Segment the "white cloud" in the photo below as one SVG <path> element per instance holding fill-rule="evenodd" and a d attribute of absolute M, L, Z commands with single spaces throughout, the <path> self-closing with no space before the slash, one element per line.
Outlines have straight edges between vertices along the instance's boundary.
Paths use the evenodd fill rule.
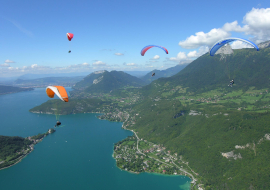
<path fill-rule="evenodd" d="M 6 63 L 0 65 L 2 67 L 10 67 L 10 65 Z"/>
<path fill-rule="evenodd" d="M 134 63 L 126 63 L 126 66 L 136 66 L 136 64 Z"/>
<path fill-rule="evenodd" d="M 85 62 L 85 63 L 80 64 L 76 64 L 68 66 L 69 67 L 63 67 L 67 69 L 72 68 L 85 68 L 90 66 L 90 64 L 89 64 Z M 63 69 L 63 68 L 62 67 L 62 69 Z"/>
<path fill-rule="evenodd" d="M 244 26 L 242 27 L 238 24 L 238 20 L 230 23 L 225 23 L 222 28 L 217 28 L 211 29 L 208 33 L 200 32 L 195 33 L 195 35 L 192 35 L 185 40 L 178 42 L 180 46 L 187 49 L 193 49 L 197 48 L 201 46 L 212 46 L 216 42 L 221 39 L 226 38 L 231 36 L 231 32 L 243 33 L 246 35 L 251 35 L 253 36 L 252 40 L 256 43 L 262 42 L 270 39 L 270 8 L 252 8 L 252 10 L 245 15 L 243 19 Z"/>
<path fill-rule="evenodd" d="M 18 70 L 20 68 L 16 67 L 8 67 L 9 70 Z"/>
<path fill-rule="evenodd" d="M 193 49 L 197 48 L 201 46 L 211 46 L 217 41 L 223 38 L 229 37 L 230 35 L 230 33 L 222 29 L 218 28 L 218 29 L 215 28 L 211 30 L 207 33 L 201 32 L 197 32 L 195 36 L 193 35 L 192 35 L 185 40 L 184 41 L 180 41 L 179 44 L 182 47 L 188 49 Z"/>
<path fill-rule="evenodd" d="M 8 59 L 4 62 L 7 63 L 15 63 L 15 62 Z"/>
<path fill-rule="evenodd" d="M 32 66 L 31 64 L 31 68 L 37 68 L 39 66 L 37 64 L 33 64 Z"/>
<path fill-rule="evenodd" d="M 121 56 L 125 54 L 122 53 L 116 53 L 113 55 Z"/>
<path fill-rule="evenodd" d="M 152 59 L 156 60 L 160 58 L 160 56 L 159 55 L 155 55 Z"/>
<path fill-rule="evenodd" d="M 208 52 L 209 50 L 210 49 L 206 46 L 202 46 L 196 51 L 197 50 L 191 51 L 190 52 L 186 54 L 185 52 L 179 52 L 176 57 L 167 58 L 167 59 L 168 60 L 163 62 L 171 61 L 176 62 L 181 65 L 186 64 L 187 64 L 191 63 L 194 59 L 195 58 L 196 58 Z M 171 63 L 164 63 L 167 65 L 171 65 Z"/>
<path fill-rule="evenodd" d="M 195 58 L 199 57 L 204 54 L 208 52 L 209 50 L 210 49 L 206 46 L 201 46 L 203 47 L 200 47 L 198 51 L 192 51 L 187 54 L 187 57 L 191 58 Z"/>
<path fill-rule="evenodd" d="M 11 76 L 18 76 L 22 74 L 23 73 L 33 73 L 37 74 L 52 73 L 61 73 L 80 72 L 85 72 L 89 71 L 89 72 L 93 71 L 93 68 L 87 63 L 83 63 L 81 64 L 77 64 L 64 67 L 54 67 L 54 68 L 46 66 L 41 66 L 37 64 L 33 64 L 29 66 L 17 67 L 12 67 L 8 66 L 4 67 L 0 67 L 0 74 L 2 77 Z"/>
<path fill-rule="evenodd" d="M 256 42 L 257 43 L 270 39 L 270 8 L 262 8 L 260 9 L 252 8 L 252 10 L 246 14 L 243 20 L 243 24 L 244 23 L 247 25 L 245 27 L 247 28 L 245 32 L 248 35 L 253 35 Z"/>
<path fill-rule="evenodd" d="M 89 64 L 85 62 L 86 63 L 82 63 L 82 66 L 90 66 L 90 64 Z"/>
<path fill-rule="evenodd" d="M 225 23 L 222 28 L 224 31 L 230 32 L 234 31 L 235 32 L 244 32 L 248 29 L 247 26 L 241 27 L 240 24 L 239 26 L 237 21 L 236 21 L 229 23 Z"/>
<path fill-rule="evenodd" d="M 105 66 L 107 64 L 101 61 L 97 61 L 95 62 L 91 65 L 96 66 Z"/>
<path fill-rule="evenodd" d="M 175 61 L 178 62 L 182 60 L 186 60 L 187 58 L 187 57 L 185 52 L 179 52 L 176 57 L 172 57 L 168 59 L 171 61 Z"/>
<path fill-rule="evenodd" d="M 249 44 L 245 43 L 241 41 L 234 41 L 231 45 L 232 49 L 236 49 L 249 48 L 255 48 Z"/>

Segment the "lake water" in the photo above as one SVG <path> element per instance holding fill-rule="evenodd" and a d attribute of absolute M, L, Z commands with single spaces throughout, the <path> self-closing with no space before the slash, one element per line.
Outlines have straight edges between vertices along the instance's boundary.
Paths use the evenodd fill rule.
<path fill-rule="evenodd" d="M 27 156 L 19 163 L 9 168 L 0 171 L 0 190 L 30 190 L 34 189 L 43 190 L 57 190 L 61 189 L 70 190 L 80 189 L 103 190 L 153 190 L 172 190 L 189 189 L 190 179 L 183 176 L 169 176 L 144 173 L 138 175 L 117 169 L 115 160 L 112 158 L 113 148 L 113 144 L 123 139 L 132 134 L 132 132 L 121 129 L 122 123 L 111 122 L 104 120 L 100 120 L 96 118 L 97 114 L 78 114 L 72 115 L 59 116 L 63 126 L 54 133 L 44 138 L 43 141 L 36 145 L 34 151 Z M 54 126 L 57 118 L 53 115 L 37 114 L 30 113 L 28 110 L 49 100 L 43 88 L 32 91 L 5 95 L 0 95 L 0 122 L 0 135 L 29 137 L 46 131 Z"/>

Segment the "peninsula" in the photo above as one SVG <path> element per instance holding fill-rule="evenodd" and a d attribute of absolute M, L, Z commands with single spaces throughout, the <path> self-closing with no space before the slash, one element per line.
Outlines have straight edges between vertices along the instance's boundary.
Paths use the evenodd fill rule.
<path fill-rule="evenodd" d="M 16 136 L 14 137 L 4 136 L 0 136 L 0 170 L 10 167 L 18 163 L 26 156 L 31 152 L 34 150 L 34 145 L 42 141 L 44 137 L 55 132 L 55 129 L 51 128 L 53 129 L 49 129 L 46 133 L 36 135 L 31 137 L 27 137 L 25 138 Z"/>

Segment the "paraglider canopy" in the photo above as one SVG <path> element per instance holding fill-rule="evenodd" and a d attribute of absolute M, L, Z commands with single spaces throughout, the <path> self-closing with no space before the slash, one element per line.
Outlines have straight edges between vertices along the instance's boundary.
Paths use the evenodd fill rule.
<path fill-rule="evenodd" d="M 72 33 L 68 33 L 66 34 L 69 41 L 71 41 L 71 39 L 72 39 L 74 35 Z"/>
<path fill-rule="evenodd" d="M 64 87 L 62 86 L 48 86 L 46 89 L 46 91 L 47 95 L 51 98 L 53 98 L 55 94 L 63 101 L 66 102 L 68 102 L 68 95 Z"/>
<path fill-rule="evenodd" d="M 166 54 L 168 54 L 168 50 L 165 48 L 161 46 L 153 45 L 149 45 L 145 47 L 141 50 L 141 54 L 143 57 L 147 50 L 148 50 L 153 47 L 157 47 L 163 49 L 164 50 Z"/>
<path fill-rule="evenodd" d="M 228 38 L 221 40 L 215 43 L 210 50 L 210 56 L 214 56 L 214 55 L 218 49 L 225 45 L 225 44 L 238 40 L 236 41 L 241 41 L 251 45 L 252 46 L 257 49 L 258 52 L 259 50 L 259 49 L 257 45 L 251 41 L 241 38 Z"/>

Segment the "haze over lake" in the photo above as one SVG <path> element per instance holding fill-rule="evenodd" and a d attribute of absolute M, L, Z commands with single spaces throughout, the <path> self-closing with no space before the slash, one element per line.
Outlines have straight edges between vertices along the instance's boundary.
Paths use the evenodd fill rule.
<path fill-rule="evenodd" d="M 45 189 L 88 189 L 99 190 L 114 189 L 121 190 L 128 189 L 132 190 L 167 189 L 188 189 L 190 180 L 189 178 L 181 176 L 169 176 L 150 174 L 145 173 L 137 175 L 118 169 L 115 161 L 112 157 L 113 149 L 113 144 L 123 139 L 132 134 L 132 132 L 121 129 L 122 123 L 112 122 L 96 119 L 97 114 L 78 114 L 61 116 L 60 117 L 63 127 L 57 129 L 55 133 L 44 138 L 43 141 L 35 146 L 35 150 L 31 153 L 19 163 L 9 168 L 0 171 L 0 189 L 7 189 L 11 190 L 24 189 Z M 56 121 L 55 115 L 35 114 L 29 112 L 28 110 L 33 107 L 45 102 L 49 99 L 46 94 L 44 88 L 32 91 L 0 96 L 0 116 L 1 122 L 0 131 L 0 135 L 28 137 L 39 133 L 43 133 L 54 126 Z"/>

